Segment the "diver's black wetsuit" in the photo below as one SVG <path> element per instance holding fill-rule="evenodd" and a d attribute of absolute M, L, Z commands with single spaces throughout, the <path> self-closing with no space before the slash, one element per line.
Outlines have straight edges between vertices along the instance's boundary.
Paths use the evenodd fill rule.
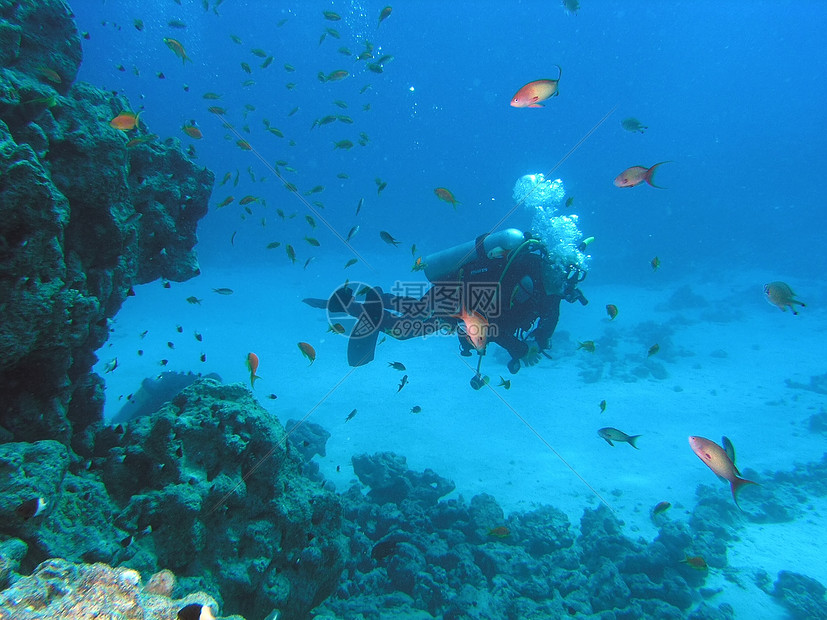
<path fill-rule="evenodd" d="M 355 367 L 373 360 L 373 351 L 378 333 L 383 332 L 401 340 L 437 333 L 442 326 L 453 330 L 460 322 L 456 315 L 463 309 L 478 312 L 489 324 L 488 340 L 504 348 L 512 358 L 507 367 L 514 374 L 520 369 L 520 359 L 525 357 L 530 349 L 525 337 L 537 321 L 531 334 L 540 352 L 547 349 L 559 318 L 560 293 L 546 291 L 543 276 L 544 258 L 538 253 L 529 251 L 518 253 L 509 261 L 509 255 L 489 259 L 483 251 L 483 236 L 477 240 L 477 257 L 443 280 L 435 282 L 421 298 L 385 293 L 379 287 L 367 289 L 364 304 L 353 301 L 353 292 L 348 288 L 339 289 L 330 300 L 304 299 L 305 303 L 315 307 L 326 307 L 329 312 L 344 312 L 359 319 L 351 337 L 348 353 L 349 363 Z M 575 288 L 575 278 L 565 296 L 568 301 L 585 300 Z M 464 333 L 459 336 L 462 355 L 471 355 L 472 346 Z"/>

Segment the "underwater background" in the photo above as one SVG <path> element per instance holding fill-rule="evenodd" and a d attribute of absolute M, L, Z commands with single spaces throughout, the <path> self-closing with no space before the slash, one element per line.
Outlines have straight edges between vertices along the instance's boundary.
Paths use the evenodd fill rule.
<path fill-rule="evenodd" d="M 827 618 L 827 566 L 819 545 L 827 512 L 824 192 L 827 54 L 822 43 L 827 6 L 820 2 L 407 2 L 392 5 L 355 2 L 0 1 L 0 618 L 86 618 L 102 612 L 146 617 L 345 618 Z M 415 260 L 505 228 L 540 231 L 545 225 L 587 276 L 579 287 L 590 303 L 563 303 L 548 357 L 511 375 L 506 352 L 491 344 L 479 365 L 489 383 L 472 390 L 478 357 L 460 357 L 456 335 L 379 342 L 373 363 L 351 369 L 336 318 L 301 301 L 328 297 L 345 282 L 424 290 L 428 282 Z M 735 494 L 692 452 L 689 435 L 731 445 L 735 475 L 756 482 Z M 509 106 L 519 88 L 539 79 L 560 80 L 540 109 Z M 627 189 L 612 182 L 627 168 L 659 164 L 657 177 Z M 768 305 L 764 284 L 784 282 L 805 306 Z M 560 192 L 522 194 L 524 175 L 543 175 Z M 641 437 L 611 442 L 597 432 L 608 428 Z M 447 188 L 458 203 L 439 200 L 436 188 Z"/>

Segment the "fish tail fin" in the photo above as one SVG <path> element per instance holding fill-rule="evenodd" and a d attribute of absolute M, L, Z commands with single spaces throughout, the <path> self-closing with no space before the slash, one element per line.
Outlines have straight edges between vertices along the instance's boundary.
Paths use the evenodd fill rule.
<path fill-rule="evenodd" d="M 735 479 L 731 481 L 731 491 L 736 504 L 740 509 L 740 505 L 738 503 L 737 495 L 741 488 L 746 485 L 750 484 L 755 485 L 759 485 L 756 482 L 742 478 L 735 477 Z"/>
<path fill-rule="evenodd" d="M 555 65 L 558 69 L 558 77 L 556 81 L 560 82 L 558 81 L 561 79 L 562 75 L 562 68 L 558 65 L 555 64 Z"/>
<path fill-rule="evenodd" d="M 637 439 L 638 439 L 643 435 L 633 435 L 635 436 L 631 436 L 628 438 L 628 442 L 634 449 L 639 449 L 636 444 Z"/>
<path fill-rule="evenodd" d="M 654 177 L 654 173 L 659 166 L 665 163 L 672 163 L 668 160 L 656 164 L 649 168 L 645 176 L 645 181 L 651 186 L 655 188 L 662 189 L 668 189 L 661 186 L 656 185 L 653 181 Z"/>
<path fill-rule="evenodd" d="M 250 379 L 251 385 L 251 387 L 254 387 L 255 381 L 259 379 L 261 379 L 261 377 L 254 374 L 252 375 L 251 376 L 251 381 Z"/>

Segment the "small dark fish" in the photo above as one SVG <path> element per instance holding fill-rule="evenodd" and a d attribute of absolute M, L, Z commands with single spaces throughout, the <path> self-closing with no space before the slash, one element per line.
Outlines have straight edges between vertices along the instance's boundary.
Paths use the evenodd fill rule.
<path fill-rule="evenodd" d="M 416 405 L 412 407 L 410 411 L 413 414 L 419 414 L 422 410 L 421 406 Z"/>
<path fill-rule="evenodd" d="M 294 248 L 289 244 L 288 243 L 285 247 L 287 256 L 291 261 L 294 265 L 296 261 L 296 256 Z"/>
<path fill-rule="evenodd" d="M 607 404 L 606 400 L 604 398 L 599 404 L 600 409 L 601 413 L 605 412 Z"/>
<path fill-rule="evenodd" d="M 200 356 L 200 361 L 202 362 L 206 362 L 206 354 L 202 353 Z"/>
<path fill-rule="evenodd" d="M 200 305 L 203 300 L 198 298 L 194 296 L 189 296 L 191 297 L 186 298 L 186 301 L 191 304 L 196 305 Z"/>
<path fill-rule="evenodd" d="M 653 508 L 651 513 L 653 517 L 657 515 L 661 514 L 667 510 L 671 507 L 671 503 L 665 501 L 660 502 Z"/>
<path fill-rule="evenodd" d="M 346 238 L 346 242 L 348 242 L 357 234 L 359 230 L 359 225 L 352 227 L 348 233 Z"/>
<path fill-rule="evenodd" d="M 37 497 L 25 501 L 18 506 L 15 511 L 18 516 L 25 520 L 35 517 L 41 514 L 47 505 L 47 501 L 42 497 Z"/>
<path fill-rule="evenodd" d="M 618 314 L 618 309 L 616 305 L 612 304 L 608 304 L 607 303 L 606 308 L 607 313 L 610 318 L 610 320 L 614 320 Z"/>
<path fill-rule="evenodd" d="M 382 240 L 386 243 L 395 247 L 398 247 L 400 242 L 394 238 L 391 234 L 386 231 L 380 231 L 379 235 Z"/>
<path fill-rule="evenodd" d="M 340 335 L 345 333 L 346 329 L 342 324 L 337 322 L 338 323 L 332 323 L 328 328 L 327 332 L 335 333 Z"/>
<path fill-rule="evenodd" d="M 594 341 L 588 340 L 587 341 L 579 342 L 577 349 L 583 349 L 590 353 L 594 353 L 596 347 Z"/>
<path fill-rule="evenodd" d="M 209 606 L 198 603 L 191 603 L 180 609 L 177 614 L 177 620 L 207 620 L 215 617 L 214 616 Z"/>
<path fill-rule="evenodd" d="M 273 393 L 269 394 L 268 398 L 272 400 L 276 400 L 277 399 L 277 395 Z"/>
<path fill-rule="evenodd" d="M 661 262 L 658 256 L 655 256 L 650 262 L 651 268 L 652 266 L 653 271 L 657 271 L 661 263 Z"/>
<path fill-rule="evenodd" d="M 180 325 L 176 325 L 176 331 L 179 333 L 183 333 L 183 327 Z"/>
<path fill-rule="evenodd" d="M 679 561 L 688 565 L 692 568 L 698 570 L 708 570 L 708 566 L 705 560 L 702 556 L 687 556 L 684 558 L 686 559 Z"/>
<path fill-rule="evenodd" d="M 169 362 L 170 361 L 166 359 L 162 359 L 161 361 L 160 359 L 159 365 L 164 366 L 166 366 Z"/>
<path fill-rule="evenodd" d="M 175 349 L 175 346 L 173 342 L 169 341 L 167 343 L 168 348 L 173 349 Z"/>
<path fill-rule="evenodd" d="M 222 288 L 214 288 L 213 291 L 214 292 L 221 295 L 229 295 L 233 294 L 234 291 L 232 289 L 224 287 L 220 287 Z"/>
<path fill-rule="evenodd" d="M 493 536 L 499 538 L 504 538 L 510 536 L 510 530 L 505 526 L 498 526 L 488 531 L 488 536 Z"/>
<path fill-rule="evenodd" d="M 631 436 L 613 427 L 606 427 L 598 430 L 598 436 L 602 438 L 611 446 L 613 446 L 615 441 L 618 442 L 624 442 L 628 443 L 637 450 L 636 441 L 641 435 L 633 435 Z"/>
<path fill-rule="evenodd" d="M 403 375 L 403 376 L 398 388 L 397 392 L 400 392 L 403 387 L 408 383 L 408 376 L 407 374 Z"/>
<path fill-rule="evenodd" d="M 354 258 L 352 258 L 348 260 L 345 265 L 344 268 L 347 268 L 354 265 L 358 262 L 358 259 Z"/>
<path fill-rule="evenodd" d="M 658 353 L 660 348 L 658 343 L 656 343 L 649 348 L 647 357 L 650 357 Z"/>
<path fill-rule="evenodd" d="M 304 269 L 306 270 L 311 263 L 315 260 L 315 257 L 311 256 L 305 262 L 303 268 Z"/>
<path fill-rule="evenodd" d="M 358 202 L 355 215 L 358 215 L 364 203 L 364 198 L 360 198 L 359 202 Z"/>
<path fill-rule="evenodd" d="M 636 132 L 643 133 L 648 127 L 643 125 L 639 120 L 633 117 L 629 117 L 620 121 L 623 129 L 630 132 Z"/>
<path fill-rule="evenodd" d="M 346 422 L 353 418 L 357 413 L 357 409 L 353 409 L 348 415 L 346 418 L 345 422 Z"/>
<path fill-rule="evenodd" d="M 574 197 L 568 197 L 566 201 L 565 200 L 565 205 L 568 209 L 569 208 L 573 205 L 574 201 Z"/>
<path fill-rule="evenodd" d="M 388 362 L 388 366 L 396 370 L 400 371 L 404 371 L 407 369 L 406 368 L 403 363 L 399 362 Z"/>
<path fill-rule="evenodd" d="M 171 283 L 167 280 L 163 280 L 162 283 L 162 287 L 166 289 L 172 288 L 171 287 Z"/>
<path fill-rule="evenodd" d="M 281 244 L 279 241 L 275 241 L 270 243 L 266 246 L 266 249 L 273 249 L 278 248 Z"/>
<path fill-rule="evenodd" d="M 203 340 L 203 335 L 196 331 L 195 330 L 194 335 L 195 339 L 200 342 L 204 341 Z"/>
<path fill-rule="evenodd" d="M 305 236 L 304 239 L 307 243 L 314 247 L 318 247 L 320 246 L 320 242 L 316 239 L 312 237 Z"/>
<path fill-rule="evenodd" d="M 310 361 L 310 365 L 312 365 L 316 358 L 316 352 L 314 348 L 309 343 L 305 342 L 299 342 L 298 347 L 304 357 Z"/>
<path fill-rule="evenodd" d="M 391 15 L 392 10 L 392 6 L 385 6 L 380 12 L 377 27 L 378 28 L 381 23 Z"/>
<path fill-rule="evenodd" d="M 507 380 L 500 376 L 500 382 L 497 387 L 505 387 L 503 388 L 507 390 L 510 389 L 511 385 L 511 380 Z"/>

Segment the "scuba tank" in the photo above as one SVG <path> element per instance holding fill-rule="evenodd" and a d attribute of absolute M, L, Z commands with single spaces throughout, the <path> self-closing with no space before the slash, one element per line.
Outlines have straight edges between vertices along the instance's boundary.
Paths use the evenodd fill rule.
<path fill-rule="evenodd" d="M 452 279 L 461 268 L 478 258 L 478 246 L 479 238 L 423 257 L 425 275 L 431 283 Z M 513 227 L 483 236 L 481 244 L 481 248 L 487 256 L 492 257 L 500 254 L 504 255 L 520 246 L 526 240 L 523 232 Z"/>

